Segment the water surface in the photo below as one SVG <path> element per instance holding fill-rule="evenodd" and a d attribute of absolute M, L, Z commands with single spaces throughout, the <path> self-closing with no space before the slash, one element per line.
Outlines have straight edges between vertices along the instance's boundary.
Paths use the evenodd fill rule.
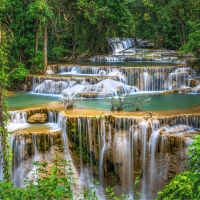
<path fill-rule="evenodd" d="M 6 98 L 6 99 L 8 103 L 9 109 L 13 109 L 22 108 L 31 107 L 44 104 L 51 102 L 57 101 L 62 99 L 61 98 L 59 95 L 57 97 L 56 95 L 52 96 L 50 95 L 36 94 L 29 92 L 18 92 L 20 93 L 16 93 L 16 95 L 9 97 Z"/>
<path fill-rule="evenodd" d="M 147 98 L 151 98 L 151 101 L 142 106 L 142 110 L 147 111 L 169 110 L 178 110 L 185 109 L 198 105 L 200 105 L 200 94 L 167 94 L 163 95 L 155 94 L 145 94 L 146 99 Z M 16 96 L 8 97 L 7 99 L 9 107 L 9 109 L 13 109 L 31 107 L 36 105 L 40 105 L 45 104 L 51 102 L 57 101 L 62 99 L 62 97 L 58 95 L 50 95 L 34 94 L 26 92 L 21 92 L 14 95 Z M 107 110 L 111 109 L 107 106 L 107 103 L 100 99 L 85 99 L 83 100 L 79 100 L 77 103 L 77 108 L 91 109 L 102 110 Z M 130 111 L 135 110 L 132 108 L 128 108 L 124 110 Z"/>

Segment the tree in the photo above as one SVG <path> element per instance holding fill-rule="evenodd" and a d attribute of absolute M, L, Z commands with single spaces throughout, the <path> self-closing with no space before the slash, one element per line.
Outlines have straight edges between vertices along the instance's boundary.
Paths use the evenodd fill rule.
<path fill-rule="evenodd" d="M 78 98 L 78 94 L 74 93 L 73 93 L 69 95 L 65 95 L 63 99 L 63 103 L 65 108 L 68 109 L 72 109 L 76 107 L 75 104 L 76 104 L 78 100 L 77 96 Z"/>
<path fill-rule="evenodd" d="M 190 21 L 187 23 L 189 24 L 191 28 L 188 41 L 187 42 L 182 48 L 183 53 L 187 53 L 189 52 L 193 53 L 193 54 L 196 58 L 200 59 L 200 20 L 194 22 Z"/>
<path fill-rule="evenodd" d="M 46 67 L 47 63 L 47 24 L 48 18 L 51 18 L 52 16 L 52 12 L 50 6 L 48 5 L 46 0 L 35 0 L 37 1 L 33 1 L 28 7 L 28 16 L 30 17 L 30 21 L 32 18 L 35 22 L 35 42 L 34 53 L 34 57 L 33 64 L 35 73 L 37 70 L 36 65 L 37 67 L 37 57 L 38 47 L 39 31 L 40 25 L 43 25 L 44 27 L 44 32 L 43 37 L 44 45 L 43 49 L 44 57 L 44 64 Z"/>
<path fill-rule="evenodd" d="M 110 93 L 109 97 L 104 97 L 103 99 L 108 105 L 111 109 L 111 111 L 118 110 L 116 111 L 121 111 L 127 108 L 133 107 L 136 111 L 140 111 L 142 106 L 143 105 L 151 100 L 150 98 L 147 99 L 142 96 L 136 97 L 134 95 L 130 95 L 130 92 L 129 92 L 125 94 L 127 95 L 123 96 L 121 91 L 118 90 L 117 93 L 118 97 L 116 97 L 111 94 Z"/>

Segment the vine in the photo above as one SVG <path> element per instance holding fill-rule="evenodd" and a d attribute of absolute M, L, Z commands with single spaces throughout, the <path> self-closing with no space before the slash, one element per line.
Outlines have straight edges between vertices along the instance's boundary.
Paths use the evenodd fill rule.
<path fill-rule="evenodd" d="M 2 37 L 0 41 L 0 136 L 2 149 L 3 159 L 3 166 L 4 180 L 7 182 L 11 181 L 11 172 L 10 174 L 11 168 L 12 154 L 9 141 L 9 133 L 7 130 L 9 113 L 8 112 L 8 106 L 5 100 L 6 96 L 6 92 L 7 80 L 5 71 L 7 67 L 8 59 L 7 61 L 8 52 L 8 48 L 5 37 Z"/>

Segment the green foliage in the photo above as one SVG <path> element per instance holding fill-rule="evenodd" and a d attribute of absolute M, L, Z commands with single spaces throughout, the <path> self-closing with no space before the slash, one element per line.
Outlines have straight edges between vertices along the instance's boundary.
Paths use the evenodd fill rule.
<path fill-rule="evenodd" d="M 196 136 L 194 141 L 193 142 L 189 147 L 188 149 L 189 159 L 189 166 L 188 166 L 190 171 L 195 172 L 200 172 L 200 136 Z"/>
<path fill-rule="evenodd" d="M 35 0 L 23 1 L 17 0 L 13 1 L 7 0 L 3 0 L 1 4 L 0 18 L 2 18 L 2 28 L 7 36 L 10 48 L 8 74 L 22 63 L 29 72 L 39 72 L 43 67 L 43 43 L 44 24 L 48 31 L 48 57 L 50 61 L 67 60 L 76 58 L 80 54 L 96 54 L 107 53 L 109 49 L 107 38 L 115 36 L 118 37 L 130 37 L 147 39 L 153 41 L 156 48 L 163 48 L 178 49 L 183 46 L 183 52 L 191 52 L 197 57 L 199 57 L 199 20 L 200 2 L 195 0 L 186 0 L 182 1 L 178 0 L 161 1 L 155 0 L 142 0 L 138 1 L 132 0 L 79 0 L 57 1 Z M 38 49 L 36 46 L 36 38 L 38 38 Z M 10 76 L 10 81 L 14 78 Z M 18 79 L 17 75 L 14 81 Z"/>
<path fill-rule="evenodd" d="M 146 98 L 143 96 L 136 97 L 132 96 L 127 100 L 129 100 L 128 105 L 131 107 L 135 108 L 136 111 L 140 111 L 142 106 L 152 100 L 150 99 L 152 98 Z"/>
<path fill-rule="evenodd" d="M 109 98 L 105 97 L 103 99 L 108 105 L 111 109 L 111 111 L 118 110 L 116 111 L 121 111 L 127 108 L 133 107 L 136 111 L 140 111 L 142 106 L 143 105 L 151 100 L 150 98 L 147 99 L 143 96 L 135 97 L 134 95 L 130 95 L 130 93 L 128 93 L 124 96 L 123 96 L 121 91 L 117 91 L 118 97 L 112 96 L 114 95 L 109 95 Z"/>
<path fill-rule="evenodd" d="M 187 171 L 175 176 L 171 182 L 166 186 L 164 188 L 162 191 L 158 192 L 159 197 L 157 198 L 160 199 L 168 200 L 183 199 L 199 199 L 200 197 L 200 184 L 199 186 L 200 180 L 200 173 L 193 173 L 189 171 Z"/>
<path fill-rule="evenodd" d="M 85 188 L 79 193 L 74 192 L 75 185 L 72 170 L 70 166 L 70 161 L 60 158 L 57 155 L 53 162 L 53 167 L 49 170 L 47 162 L 39 162 L 37 161 L 33 163 L 36 167 L 36 171 L 32 173 L 36 178 L 34 183 L 28 180 L 25 181 L 25 188 L 14 188 L 12 182 L 8 182 L 0 181 L 0 199 L 21 200 L 31 199 L 35 200 L 44 199 L 76 199 L 76 197 L 87 199 L 97 199 L 95 189 L 95 187 Z"/>
<path fill-rule="evenodd" d="M 179 174 L 175 176 L 171 182 L 162 189 L 162 191 L 158 192 L 158 197 L 157 199 L 171 200 L 172 199 L 200 199 L 200 136 L 196 136 L 194 142 L 190 145 L 188 149 L 189 159 L 188 171 Z"/>
<path fill-rule="evenodd" d="M 42 24 L 45 24 L 48 19 L 52 17 L 53 13 L 52 14 L 52 9 L 49 4 L 48 4 L 46 0 L 38 0 L 31 2 L 28 6 L 27 14 L 29 19 L 30 17 L 30 20 L 35 19 L 39 19 Z"/>
<path fill-rule="evenodd" d="M 105 194 L 106 199 L 111 200 L 132 200 L 132 197 L 128 196 L 130 195 L 122 194 L 121 197 L 117 197 L 115 194 L 114 189 L 111 187 L 107 187 L 106 190 L 106 196 Z M 141 195 L 141 194 L 139 191 L 138 193 L 137 186 L 140 181 L 139 179 L 141 178 L 137 177 L 136 178 L 133 186 L 134 198 L 136 200 L 138 200 Z"/>
<path fill-rule="evenodd" d="M 104 118 L 103 113 L 101 113 L 100 116 L 93 116 L 92 120 L 94 121 L 103 120 L 101 121 L 105 120 L 105 116 Z"/>
<path fill-rule="evenodd" d="M 78 100 L 77 96 L 78 98 L 78 94 L 77 94 L 73 92 L 73 93 L 69 95 L 65 95 L 63 99 L 63 103 L 65 108 L 68 109 L 72 109 L 76 107 L 75 104 L 76 104 Z"/>
<path fill-rule="evenodd" d="M 118 97 L 113 96 L 115 95 L 110 94 L 108 98 L 106 97 L 103 98 L 104 101 L 107 102 L 108 105 L 111 109 L 111 111 L 118 110 L 116 111 L 121 111 L 125 108 L 128 107 L 128 98 L 130 93 L 128 93 L 124 96 L 126 97 L 123 97 L 122 92 L 118 90 L 117 93 Z"/>
<path fill-rule="evenodd" d="M 10 147 L 9 137 L 9 133 L 7 130 L 9 113 L 8 115 L 8 106 L 6 100 L 5 102 L 6 94 L 6 88 L 8 81 L 6 76 L 6 72 L 8 63 L 8 56 L 9 52 L 6 38 L 4 37 L 2 37 L 0 41 L 0 140 L 2 148 L 3 160 L 3 166 L 4 180 L 7 182 L 11 181 L 11 177 L 10 170 L 11 172 L 12 153 Z M 1 26 L 1 18 L 0 20 L 0 28 Z"/>
<path fill-rule="evenodd" d="M 37 67 L 36 66 L 36 70 L 31 69 L 30 72 L 37 72 L 37 73 L 42 69 L 44 68 L 44 63 L 43 62 L 44 56 L 42 51 L 38 50 L 37 52 L 36 50 L 36 57 L 33 57 L 33 58 L 29 60 L 31 64 L 34 64 L 35 63 Z"/>
<path fill-rule="evenodd" d="M 190 31 L 188 40 L 186 44 L 182 47 L 182 51 L 183 53 L 187 53 L 189 52 L 193 53 L 196 58 L 200 59 L 200 20 L 194 22 L 190 21 L 188 23 L 190 27 Z"/>

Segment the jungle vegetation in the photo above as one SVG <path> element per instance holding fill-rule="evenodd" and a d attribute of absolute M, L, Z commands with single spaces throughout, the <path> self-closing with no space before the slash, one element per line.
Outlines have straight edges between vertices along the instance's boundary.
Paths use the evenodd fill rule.
<path fill-rule="evenodd" d="M 10 79 L 8 86 L 12 87 L 14 82 L 22 80 L 27 73 L 38 73 L 43 71 L 43 67 L 52 62 L 64 62 L 70 60 L 78 59 L 82 56 L 88 56 L 96 54 L 104 54 L 110 51 L 107 39 L 109 37 L 129 37 L 145 39 L 154 43 L 154 48 L 165 48 L 175 50 L 181 49 L 183 53 L 190 52 L 199 59 L 200 55 L 200 0 L 136 0 L 53 0 L 29 0 L 25 1 L 15 0 L 2 0 L 0 7 L 0 38 L 4 37 L 9 48 L 7 73 Z"/>

